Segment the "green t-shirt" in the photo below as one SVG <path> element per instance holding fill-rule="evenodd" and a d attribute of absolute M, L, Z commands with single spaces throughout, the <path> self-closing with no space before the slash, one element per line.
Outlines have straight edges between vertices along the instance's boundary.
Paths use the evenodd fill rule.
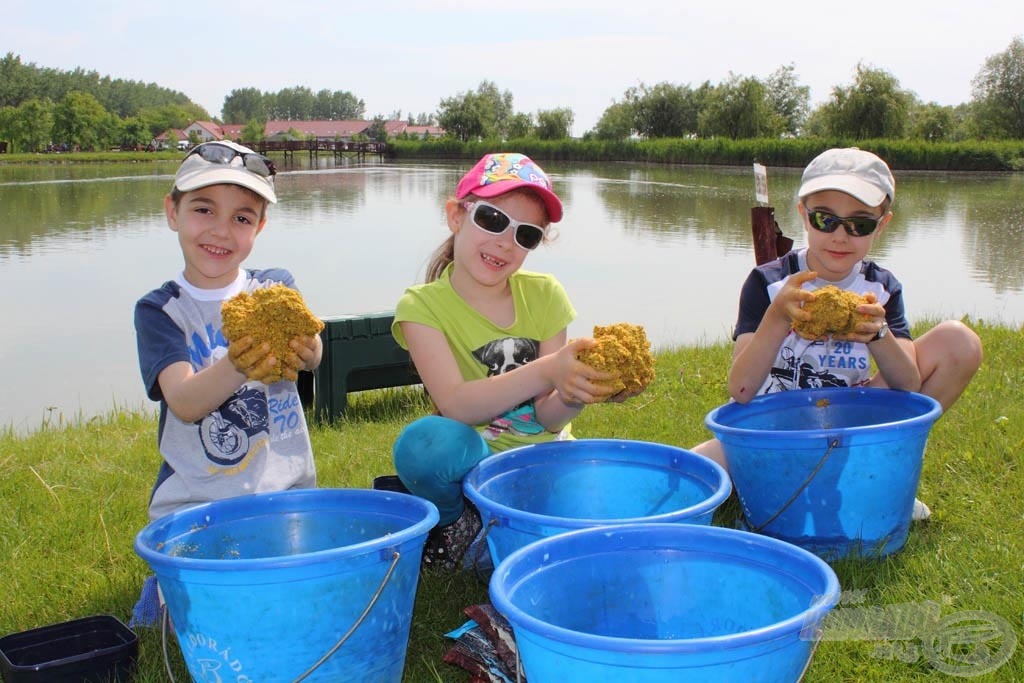
<path fill-rule="evenodd" d="M 577 315 L 562 285 L 551 275 L 519 270 L 509 279 L 516 314 L 514 323 L 508 327 L 499 327 L 471 307 L 453 289 L 450 278 L 453 265 L 449 265 L 437 281 L 408 288 L 397 305 L 392 330 L 393 336 L 403 348 L 407 346 L 399 323 L 408 321 L 433 327 L 444 333 L 465 381 L 471 381 L 501 374 L 538 358 L 540 342 L 550 338 L 568 326 Z M 476 427 L 494 453 L 518 446 L 552 440 L 557 435 L 547 431 L 537 422 L 533 399 Z"/>

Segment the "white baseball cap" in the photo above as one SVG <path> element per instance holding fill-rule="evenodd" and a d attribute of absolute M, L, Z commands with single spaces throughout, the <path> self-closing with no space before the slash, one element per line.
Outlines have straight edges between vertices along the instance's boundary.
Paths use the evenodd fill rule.
<path fill-rule="evenodd" d="M 878 156 L 870 152 L 851 147 L 830 149 L 822 153 L 812 160 L 804 170 L 798 195 L 800 199 L 817 192 L 828 190 L 840 191 L 850 195 L 870 207 L 878 207 L 888 197 L 890 201 L 894 200 L 895 190 L 895 180 L 887 164 Z"/>
<path fill-rule="evenodd" d="M 199 144 L 190 151 L 180 166 L 175 176 L 174 186 L 183 193 L 218 184 L 232 184 L 244 187 L 258 194 L 271 203 L 277 202 L 273 178 L 276 172 L 273 162 L 267 157 L 239 144 L 229 141 L 212 141 Z"/>

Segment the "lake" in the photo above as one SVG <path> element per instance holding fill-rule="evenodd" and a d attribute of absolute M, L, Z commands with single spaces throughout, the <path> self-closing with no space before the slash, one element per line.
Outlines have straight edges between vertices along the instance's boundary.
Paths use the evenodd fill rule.
<path fill-rule="evenodd" d="M 138 369 L 132 315 L 136 299 L 179 273 L 183 265 L 175 234 L 166 227 L 161 200 L 172 184 L 175 163 L 0 166 L 0 289 L 3 293 L 0 357 L 6 380 L 0 399 L 0 422 L 20 432 L 121 408 L 149 408 Z M 754 189 L 752 168 L 547 163 L 567 212 L 554 241 L 528 256 L 525 268 L 553 273 L 562 281 L 579 313 L 569 336 L 587 336 L 594 325 L 627 322 L 643 325 L 656 348 L 717 342 L 730 338 L 740 285 L 754 264 L 750 223 Z M 323 317 L 391 310 L 407 285 L 421 281 L 430 252 L 448 235 L 441 207 L 468 163 L 352 163 L 326 158 L 311 160 L 298 155 L 278 175 L 279 204 L 270 208 L 268 223 L 246 265 L 286 267 L 293 272 L 310 308 Z M 901 173 L 897 170 L 896 216 L 887 232 L 875 242 L 872 257 L 903 281 L 910 320 L 965 316 L 1014 326 L 1024 322 L 1024 174 Z M 794 205 L 800 170 L 768 168 L 768 190 L 780 226 L 800 247 L 805 241 Z"/>

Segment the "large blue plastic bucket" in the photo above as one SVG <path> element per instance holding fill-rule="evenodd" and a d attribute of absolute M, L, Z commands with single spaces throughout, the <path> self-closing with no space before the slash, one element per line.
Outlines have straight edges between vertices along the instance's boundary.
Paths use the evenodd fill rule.
<path fill-rule="evenodd" d="M 929 430 L 942 412 L 938 401 L 921 394 L 868 387 L 791 391 L 758 396 L 746 404 L 730 403 L 710 411 L 704 422 L 721 442 L 749 528 L 800 545 L 830 560 L 851 555 L 882 556 L 899 550 L 906 543 Z"/>
<path fill-rule="evenodd" d="M 464 493 L 479 509 L 494 566 L 513 551 L 539 539 L 577 529 L 614 524 L 646 522 L 709 524 L 716 508 L 730 496 L 732 486 L 726 471 L 716 463 L 685 449 L 662 444 L 617 439 L 582 439 L 549 442 L 510 450 L 490 456 L 478 464 L 463 480 Z"/>
<path fill-rule="evenodd" d="M 489 586 L 492 603 L 512 624 L 523 670 L 529 683 L 663 683 L 725 681 L 793 683 L 799 679 L 809 662 L 820 631 L 820 622 L 839 599 L 839 583 L 832 569 L 814 554 L 776 539 L 732 529 L 680 524 L 630 524 L 586 529 L 540 540 L 509 555 L 495 570 Z"/>
<path fill-rule="evenodd" d="M 187 666 L 195 681 L 294 681 L 330 654 L 305 680 L 332 681 L 401 682 L 422 552 L 427 533 L 439 519 L 434 504 L 407 494 L 359 489 L 312 489 L 243 496 L 196 506 L 151 522 L 136 536 L 135 549 L 156 573 Z M 341 646 L 331 652 L 349 631 Z"/>

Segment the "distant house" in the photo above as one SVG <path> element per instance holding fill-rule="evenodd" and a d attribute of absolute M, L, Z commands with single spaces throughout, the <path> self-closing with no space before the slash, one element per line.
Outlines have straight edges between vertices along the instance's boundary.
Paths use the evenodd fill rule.
<path fill-rule="evenodd" d="M 164 150 L 169 149 L 175 146 L 180 149 L 188 148 L 189 144 L 188 134 L 184 130 L 178 129 L 169 129 L 159 135 L 151 141 L 152 148 L 156 150 Z"/>
<path fill-rule="evenodd" d="M 385 129 L 389 137 L 396 137 L 403 134 L 409 137 L 420 138 L 437 138 L 444 135 L 444 129 L 438 126 L 411 125 L 403 121 L 395 120 L 385 122 Z"/>
<path fill-rule="evenodd" d="M 197 136 L 200 142 L 204 142 L 214 140 L 221 140 L 225 138 L 223 130 L 221 126 L 213 122 L 205 121 L 195 121 L 185 128 L 186 137 L 189 137 L 193 132 Z"/>
<path fill-rule="evenodd" d="M 408 135 L 420 138 L 438 138 L 443 137 L 445 133 L 445 129 L 439 126 L 425 125 L 411 125 L 406 127 L 404 132 Z"/>

